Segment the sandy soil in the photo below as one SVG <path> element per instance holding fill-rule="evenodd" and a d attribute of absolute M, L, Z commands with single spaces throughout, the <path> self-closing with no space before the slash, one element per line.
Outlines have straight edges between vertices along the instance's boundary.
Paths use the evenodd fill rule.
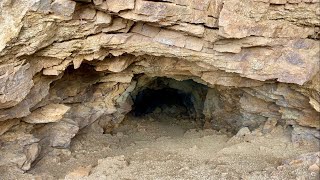
<path fill-rule="evenodd" d="M 310 167 L 316 163 L 319 167 L 319 153 L 314 153 L 318 147 L 294 147 L 290 141 L 290 137 L 281 126 L 275 128 L 271 133 L 263 134 L 257 130 L 251 133 L 240 133 L 236 136 L 212 130 L 203 130 L 194 122 L 187 119 L 177 119 L 163 115 L 151 115 L 143 117 L 136 117 L 128 116 L 124 123 L 111 134 L 103 134 L 91 129 L 87 129 L 75 137 L 70 150 L 54 150 L 38 162 L 29 173 L 45 179 L 98 179 L 116 180 L 121 179 L 125 180 L 138 179 L 179 179 L 183 180 L 192 179 L 263 179 L 267 180 L 274 179 L 319 179 L 318 170 Z"/>

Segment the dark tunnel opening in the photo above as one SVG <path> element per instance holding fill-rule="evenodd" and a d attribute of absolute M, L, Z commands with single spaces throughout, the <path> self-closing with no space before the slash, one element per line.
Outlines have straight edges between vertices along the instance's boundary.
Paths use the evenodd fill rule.
<path fill-rule="evenodd" d="M 168 111 L 175 115 L 182 114 L 191 118 L 195 117 L 195 112 L 193 102 L 193 98 L 191 93 L 187 93 L 177 89 L 167 87 L 160 89 L 153 89 L 147 88 L 143 90 L 138 93 L 134 100 L 133 111 L 134 116 L 143 116 L 151 113 L 157 110 L 157 109 L 163 112 Z"/>

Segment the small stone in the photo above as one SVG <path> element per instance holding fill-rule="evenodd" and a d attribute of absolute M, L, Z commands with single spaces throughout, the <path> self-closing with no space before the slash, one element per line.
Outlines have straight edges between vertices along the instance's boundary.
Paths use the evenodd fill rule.
<path fill-rule="evenodd" d="M 222 176 L 224 177 L 228 175 L 228 173 L 221 173 L 221 177 Z"/>
<path fill-rule="evenodd" d="M 282 165 L 280 166 L 279 167 L 278 165 L 277 170 L 283 170 L 284 168 L 284 166 Z"/>
<path fill-rule="evenodd" d="M 188 149 L 191 151 L 195 151 L 199 148 L 197 147 L 199 146 L 195 145 L 192 147 Z"/>
<path fill-rule="evenodd" d="M 93 0 L 93 3 L 96 5 L 101 5 L 103 2 L 103 0 Z"/>
<path fill-rule="evenodd" d="M 187 166 L 185 167 L 181 167 L 183 168 L 179 169 L 179 172 L 187 171 L 191 169 Z"/>
<path fill-rule="evenodd" d="M 303 161 L 299 159 L 295 160 L 292 160 L 289 164 L 294 166 L 298 166 L 302 165 Z"/>
<path fill-rule="evenodd" d="M 44 69 L 43 72 L 44 75 L 49 75 L 58 76 L 61 72 L 57 70 L 53 69 Z"/>
<path fill-rule="evenodd" d="M 319 166 L 316 164 L 311 165 L 308 169 L 310 171 L 315 172 L 319 171 Z"/>
<path fill-rule="evenodd" d="M 244 127 L 240 129 L 236 135 L 236 137 L 243 137 L 247 135 L 251 134 L 251 132 L 248 127 Z"/>
<path fill-rule="evenodd" d="M 88 176 L 89 175 L 92 168 L 92 166 L 88 166 L 86 167 L 79 167 L 65 176 L 65 179 L 77 179 Z"/>

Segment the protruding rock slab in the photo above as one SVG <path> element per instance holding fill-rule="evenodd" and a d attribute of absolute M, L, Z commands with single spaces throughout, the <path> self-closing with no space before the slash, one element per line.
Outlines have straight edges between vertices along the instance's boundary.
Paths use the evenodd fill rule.
<path fill-rule="evenodd" d="M 23 119 L 23 121 L 30 123 L 36 124 L 37 123 L 45 123 L 56 122 L 60 121 L 65 113 L 67 113 L 70 108 L 71 107 L 61 104 L 50 104 L 36 110 L 31 114 Z"/>

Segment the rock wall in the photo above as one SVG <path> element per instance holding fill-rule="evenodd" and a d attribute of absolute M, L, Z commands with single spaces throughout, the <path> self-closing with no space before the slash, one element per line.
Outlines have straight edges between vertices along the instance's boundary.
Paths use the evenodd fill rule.
<path fill-rule="evenodd" d="M 162 0 L 155 1 L 148 0 L 1 0 L 0 4 L 0 142 L 3 153 L 0 153 L 0 166 L 17 166 L 23 170 L 28 170 L 33 162 L 52 148 L 67 148 L 71 140 L 80 130 L 89 125 L 102 126 L 106 132 L 117 126 L 131 109 L 132 102 L 129 94 L 145 80 L 136 77 L 144 73 L 144 78 L 169 77 L 180 81 L 190 79 L 209 87 L 204 104 L 203 113 L 211 127 L 222 126 L 232 130 L 245 126 L 252 128 L 276 123 L 293 126 L 292 140 L 301 144 L 306 139 L 313 141 L 319 139 L 320 119 L 320 64 L 319 60 L 320 6 L 318 0 Z"/>

